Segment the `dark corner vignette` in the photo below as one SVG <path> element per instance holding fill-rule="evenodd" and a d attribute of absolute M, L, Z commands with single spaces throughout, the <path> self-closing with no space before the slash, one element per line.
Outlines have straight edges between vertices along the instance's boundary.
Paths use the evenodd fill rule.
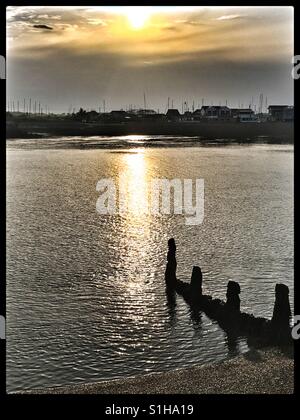
<path fill-rule="evenodd" d="M 272 404 L 274 406 L 285 404 L 294 403 L 299 393 L 299 341 L 300 309 L 298 300 L 299 286 L 295 280 L 294 285 L 294 310 L 296 326 L 294 330 L 295 364 L 295 393 L 291 395 L 194 395 L 162 395 L 158 394 L 148 395 L 133 394 L 129 395 L 106 394 L 88 395 L 29 395 L 7 394 L 6 387 L 5 365 L 6 359 L 6 342 L 2 335 L 0 339 L 1 363 L 0 373 L 1 377 L 1 393 L 0 402 L 3 398 L 11 406 L 18 402 L 21 406 L 29 406 L 37 402 L 42 405 L 45 403 L 51 412 L 56 412 L 53 403 L 59 405 L 66 403 L 76 409 L 91 403 L 97 410 L 99 415 L 109 418 L 116 417 L 135 418 L 168 417 L 172 416 L 192 418 L 200 417 L 202 409 L 202 404 L 214 404 L 214 409 L 221 412 L 225 407 L 229 409 L 237 400 L 248 403 L 251 408 L 251 402 Z M 174 274 L 176 270 L 178 257 L 185 252 L 179 246 L 169 242 L 165 244 L 167 257 L 166 276 L 166 284 L 172 291 L 168 297 L 170 305 L 169 309 L 172 311 L 173 288 L 189 304 L 190 295 L 185 283 L 177 283 L 178 280 Z M 1 94 L 1 117 L 2 139 L 6 138 L 6 111 L 7 103 L 5 95 L 6 64 L 6 5 L 1 4 L 1 42 L 0 46 Z M 296 139 L 299 132 L 298 123 L 299 102 L 298 98 L 300 71 L 299 31 L 297 23 L 299 19 L 299 8 L 296 4 L 290 3 L 294 8 L 294 44 L 295 48 L 294 69 L 294 106 L 296 114 L 294 121 L 294 135 Z M 3 228 L 3 248 L 1 269 L 0 298 L 1 307 L 0 330 L 3 336 L 6 308 L 6 299 L 5 274 L 6 260 L 4 246 L 5 237 Z M 1 173 L 2 191 L 6 193 L 3 197 L 2 205 L 3 219 L 6 218 L 6 207 L 5 198 L 7 193 L 5 171 L 6 161 L 5 157 L 6 151 L 5 144 L 3 139 Z M 295 199 L 294 209 L 295 215 L 295 279 L 297 274 L 297 244 L 299 229 L 299 224 L 296 217 L 297 203 Z M 231 299 L 234 307 L 239 294 L 235 284 L 231 284 L 227 290 L 227 301 Z M 200 281 L 202 288 L 202 272 L 192 271 L 192 283 L 194 278 L 194 290 L 198 294 Z M 299 170 L 297 166 L 297 139 L 294 145 L 295 154 L 294 179 L 294 193 L 296 199 L 297 193 L 297 174 Z M 141 105 L 147 110 L 148 93 L 142 92 Z M 104 101 L 100 101 L 101 113 L 109 105 Z M 168 109 L 173 108 L 172 98 L 167 98 Z M 178 106 L 180 112 L 185 110 L 186 105 L 183 103 Z M 250 4 L 266 6 L 271 4 L 262 2 Z M 203 275 L 203 290 L 207 284 L 205 275 Z M 271 5 L 288 5 L 274 1 Z M 213 5 L 226 6 L 223 1 Z M 170 112 L 170 118 L 176 118 L 175 113 Z M 136 158 L 136 165 L 142 165 L 140 161 Z M 98 3 L 90 2 L 90 5 L 98 5 Z M 50 30 L 46 26 L 40 30 Z M 193 320 L 191 321 L 196 323 L 197 314 Z M 284 278 L 277 281 L 284 283 Z M 241 294 L 241 301 L 246 298 Z M 30 105 L 34 109 L 34 101 Z M 76 0 L 71 5 L 77 5 Z M 27 4 L 34 5 L 35 1 Z M 48 1 L 45 6 L 52 4 Z M 295 317 L 299 313 L 299 320 Z M 55 1 L 52 5 L 58 5 Z M 236 5 L 232 1 L 230 5 Z M 191 313 L 194 307 L 191 305 Z M 40 107 L 37 102 L 36 108 Z"/>

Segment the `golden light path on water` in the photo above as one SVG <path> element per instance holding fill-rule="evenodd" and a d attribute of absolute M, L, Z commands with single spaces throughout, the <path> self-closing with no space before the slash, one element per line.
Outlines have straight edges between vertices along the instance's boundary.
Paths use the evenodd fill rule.
<path fill-rule="evenodd" d="M 144 223 L 144 215 L 147 210 L 147 201 L 148 197 L 147 190 L 147 185 L 146 168 L 147 162 L 145 161 L 144 150 L 140 149 L 136 149 L 134 153 L 126 154 L 124 157 L 124 166 L 125 170 L 123 174 L 124 177 L 127 181 L 127 194 L 126 194 L 129 211 L 131 218 L 135 215 L 135 219 Z"/>
<path fill-rule="evenodd" d="M 151 166 L 151 162 L 147 157 L 147 151 L 141 147 L 137 147 L 122 155 L 120 166 L 122 169 L 120 176 L 123 181 L 123 194 L 126 210 L 121 218 L 123 231 L 121 248 L 126 249 L 121 258 L 122 267 L 130 267 L 131 276 L 120 280 L 126 288 L 123 291 L 125 299 L 132 303 L 126 306 L 126 317 L 129 322 L 139 325 L 142 330 L 151 318 L 151 313 L 147 314 L 151 305 L 147 304 L 148 299 L 153 300 L 155 299 L 149 284 L 149 279 L 145 279 L 145 274 L 142 265 L 153 252 L 151 237 L 151 215 L 148 214 L 148 206 Z M 127 136 L 130 141 L 136 141 L 137 145 L 143 142 L 143 136 Z M 147 342 L 152 337 L 144 337 Z M 141 311 L 141 307 L 145 308 Z"/>

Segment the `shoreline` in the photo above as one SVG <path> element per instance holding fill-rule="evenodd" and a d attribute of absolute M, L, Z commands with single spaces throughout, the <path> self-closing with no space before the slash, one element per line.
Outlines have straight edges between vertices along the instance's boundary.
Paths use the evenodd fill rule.
<path fill-rule="evenodd" d="M 226 141 L 231 141 L 252 142 L 259 141 L 263 138 L 275 143 L 294 143 L 294 124 L 287 122 L 242 123 L 232 122 L 199 122 L 195 123 L 185 122 L 167 122 L 159 123 L 151 122 L 105 124 L 93 123 L 82 123 L 74 121 L 50 120 L 41 121 L 27 119 L 29 120 L 21 121 L 6 125 L 6 138 L 36 138 L 64 136 L 115 136 L 138 135 L 177 136 L 200 137 L 207 141 L 219 139 Z"/>
<path fill-rule="evenodd" d="M 154 373 L 121 379 L 108 380 L 94 383 L 67 385 L 23 391 L 11 392 L 11 394 L 109 394 L 294 394 L 294 361 L 291 355 L 293 349 L 289 348 L 287 355 L 276 349 L 260 350 L 252 350 L 231 359 L 211 364 L 186 368 L 160 373 Z"/>

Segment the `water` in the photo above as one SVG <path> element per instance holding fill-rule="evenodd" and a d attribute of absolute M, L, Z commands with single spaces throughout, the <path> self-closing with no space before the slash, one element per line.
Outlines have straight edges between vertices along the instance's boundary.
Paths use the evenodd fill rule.
<path fill-rule="evenodd" d="M 105 138 L 73 139 L 7 140 L 7 381 L 8 391 L 66 384 L 89 382 L 173 369 L 219 361 L 248 350 L 246 341 L 242 338 L 233 346 L 222 329 L 203 314 L 195 315 L 178 295 L 175 307 L 168 305 L 165 293 L 164 276 L 168 238 L 175 237 L 177 245 L 178 278 L 189 281 L 193 265 L 200 265 L 204 275 L 204 292 L 224 299 L 228 280 L 237 280 L 241 286 L 241 309 L 268 318 L 272 316 L 275 282 L 283 282 L 289 286 L 293 298 L 293 146 L 255 145 L 251 146 L 201 147 L 196 139 L 173 139 L 133 136 L 112 139 L 111 143 Z M 158 217 L 130 213 L 123 216 L 101 216 L 96 211 L 97 192 L 96 183 L 100 178 L 117 177 L 122 170 L 131 186 L 128 202 L 139 203 L 145 196 L 151 178 L 205 178 L 205 217 L 202 225 L 187 226 L 182 215 Z"/>

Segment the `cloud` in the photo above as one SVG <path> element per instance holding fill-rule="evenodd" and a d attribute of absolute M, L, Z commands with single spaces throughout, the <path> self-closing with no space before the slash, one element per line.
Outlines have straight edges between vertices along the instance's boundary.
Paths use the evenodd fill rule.
<path fill-rule="evenodd" d="M 48 19 L 57 20 L 61 20 L 61 16 L 59 15 L 53 15 L 46 14 L 42 15 L 38 15 L 37 18 L 40 19 Z"/>
<path fill-rule="evenodd" d="M 88 18 L 87 20 L 88 24 L 93 25 L 107 26 L 107 22 L 105 20 L 101 19 Z"/>
<path fill-rule="evenodd" d="M 197 95 L 213 99 L 233 97 L 239 100 L 243 94 L 247 100 L 253 95 L 262 91 L 275 101 L 282 96 L 289 104 L 292 93 L 292 81 L 290 77 L 290 58 L 293 54 L 293 18 L 291 9 L 231 8 L 200 8 L 192 12 L 171 9 L 169 14 L 167 7 L 163 14 L 156 8 L 144 27 L 138 32 L 131 28 L 123 6 L 114 11 L 110 8 L 20 7 L 7 9 L 7 28 L 9 75 L 9 95 L 17 97 L 39 97 L 65 111 L 71 102 L 77 106 L 96 106 L 101 95 L 110 100 L 113 107 L 121 106 L 123 102 L 138 103 L 141 91 L 150 90 L 159 108 L 165 103 L 165 97 L 169 95 L 181 97 Z"/>
<path fill-rule="evenodd" d="M 172 25 L 168 25 L 161 28 L 167 31 L 172 31 L 176 32 L 180 31 L 180 28 L 178 26 Z"/>
<path fill-rule="evenodd" d="M 229 15 L 224 15 L 217 18 L 215 19 L 218 20 L 231 20 L 235 19 L 242 18 L 242 16 L 237 14 L 233 14 Z"/>
<path fill-rule="evenodd" d="M 47 26 L 49 25 L 41 24 L 37 24 L 32 26 L 35 28 L 40 29 L 50 30 L 53 30 L 53 27 Z"/>

